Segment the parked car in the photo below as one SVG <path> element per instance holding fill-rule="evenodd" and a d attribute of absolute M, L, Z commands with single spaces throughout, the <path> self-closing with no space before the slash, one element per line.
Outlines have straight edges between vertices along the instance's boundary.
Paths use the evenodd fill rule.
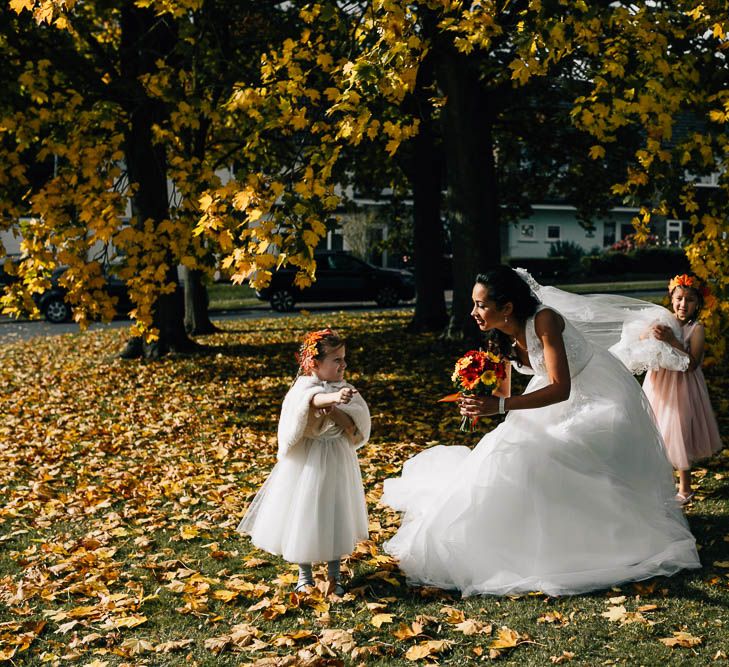
<path fill-rule="evenodd" d="M 54 323 L 62 323 L 71 319 L 72 309 L 65 299 L 67 291 L 59 283 L 59 279 L 67 267 L 59 267 L 51 274 L 51 288 L 40 295 L 36 298 L 39 309 L 47 321 Z M 111 295 L 117 297 L 116 308 L 118 316 L 126 316 L 133 306 L 125 283 L 113 274 L 105 272 L 105 291 Z"/>
<path fill-rule="evenodd" d="M 414 276 L 408 271 L 382 268 L 371 265 L 343 251 L 325 251 L 314 254 L 317 263 L 316 280 L 310 287 L 299 289 L 294 284 L 295 269 L 288 266 L 274 273 L 270 285 L 255 292 L 260 300 L 269 301 L 274 310 L 284 312 L 293 310 L 296 303 L 317 301 L 322 302 L 333 302 L 376 301 L 379 306 L 394 306 L 400 302 L 412 299 L 415 295 Z"/>
<path fill-rule="evenodd" d="M 0 295 L 4 287 L 18 281 L 18 277 L 6 271 L 6 262 L 17 265 L 19 260 L 15 257 L 10 256 L 0 258 Z"/>

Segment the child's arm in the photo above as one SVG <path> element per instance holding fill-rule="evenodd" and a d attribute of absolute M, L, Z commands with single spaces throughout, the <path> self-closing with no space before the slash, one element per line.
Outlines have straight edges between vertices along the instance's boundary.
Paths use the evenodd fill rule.
<path fill-rule="evenodd" d="M 655 338 L 664 342 L 679 350 L 688 354 L 689 358 L 689 365 L 686 371 L 692 371 L 699 367 L 704 354 L 705 334 L 703 325 L 697 324 L 694 332 L 691 337 L 688 353 L 685 349 L 681 341 L 675 335 L 673 331 L 670 327 L 664 325 L 656 324 L 651 329 Z"/>
<path fill-rule="evenodd" d="M 310 402 L 311 407 L 317 409 L 331 407 L 340 404 L 345 404 L 350 402 L 352 397 L 356 393 L 356 390 L 350 387 L 345 387 L 338 391 L 327 393 L 318 393 L 313 396 Z"/>
<path fill-rule="evenodd" d="M 347 414 L 335 407 L 334 406 L 329 414 L 330 418 L 339 426 L 343 429 L 344 433 L 352 445 L 355 446 L 362 440 L 362 436 L 351 417 Z"/>
<path fill-rule="evenodd" d="M 690 337 L 689 353 L 690 362 L 687 370 L 692 371 L 701 366 L 704 354 L 705 338 L 705 331 L 703 325 L 698 323 Z"/>

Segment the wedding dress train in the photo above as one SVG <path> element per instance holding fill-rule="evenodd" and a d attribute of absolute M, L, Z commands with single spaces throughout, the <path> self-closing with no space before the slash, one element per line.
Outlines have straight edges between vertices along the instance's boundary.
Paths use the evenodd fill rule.
<path fill-rule="evenodd" d="M 636 380 L 616 358 L 591 342 L 565 318 L 564 339 L 572 381 L 569 400 L 541 408 L 510 412 L 503 423 L 483 437 L 475 448 L 435 446 L 406 461 L 400 478 L 385 480 L 382 502 L 404 513 L 400 530 L 385 545 L 411 583 L 460 590 L 463 596 L 541 591 L 550 595 L 569 595 L 700 567 L 695 542 L 676 500 L 672 472 L 646 398 Z M 525 325 L 530 366 L 517 369 L 534 375 L 525 392 L 535 391 L 549 383 L 543 350 L 531 317 Z"/>

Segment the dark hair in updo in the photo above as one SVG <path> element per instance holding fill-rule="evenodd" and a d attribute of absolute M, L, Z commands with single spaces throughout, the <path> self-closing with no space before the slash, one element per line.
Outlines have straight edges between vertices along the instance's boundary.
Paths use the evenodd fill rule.
<path fill-rule="evenodd" d="M 535 295 L 526 281 L 522 279 L 518 273 L 508 266 L 500 265 L 486 272 L 476 275 L 476 282 L 487 288 L 489 299 L 493 300 L 500 309 L 510 302 L 513 308 L 512 317 L 522 323 L 535 314 L 540 303 L 539 299 Z M 487 333 L 487 340 L 488 348 L 494 352 L 506 357 L 512 357 L 512 346 L 510 337 L 495 328 Z"/>

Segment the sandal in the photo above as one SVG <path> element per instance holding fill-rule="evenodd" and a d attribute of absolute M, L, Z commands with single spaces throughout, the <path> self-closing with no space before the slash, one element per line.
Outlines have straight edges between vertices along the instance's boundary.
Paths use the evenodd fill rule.
<path fill-rule="evenodd" d="M 682 494 L 678 492 L 675 497 L 676 500 L 680 506 L 685 506 L 689 504 L 695 496 L 695 492 L 692 492 L 687 495 Z"/>

